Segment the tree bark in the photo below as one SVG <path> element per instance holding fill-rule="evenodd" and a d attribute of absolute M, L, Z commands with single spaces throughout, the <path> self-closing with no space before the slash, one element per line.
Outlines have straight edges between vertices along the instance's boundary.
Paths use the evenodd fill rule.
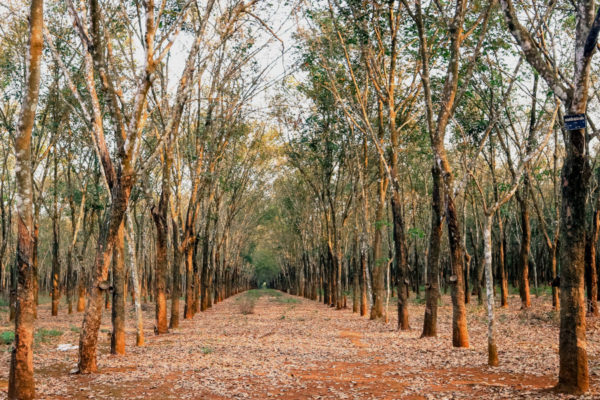
<path fill-rule="evenodd" d="M 498 249 L 499 253 L 498 268 L 500 277 L 501 299 L 501 307 L 505 308 L 508 307 L 508 279 L 506 271 L 506 236 L 503 224 L 499 213 L 497 213 L 497 217 L 499 229 L 499 247 Z"/>
<path fill-rule="evenodd" d="M 392 196 L 391 201 L 394 224 L 394 241 L 396 264 L 397 271 L 396 278 L 396 282 L 398 301 L 397 307 L 398 319 L 398 329 L 403 330 L 410 330 L 408 307 L 408 292 L 409 282 L 407 271 L 407 255 L 404 231 L 404 223 L 402 219 L 399 192 L 395 190 Z"/>
<path fill-rule="evenodd" d="M 125 271 L 124 248 L 125 244 L 124 237 L 124 221 L 122 221 L 117 234 L 113 251 L 113 270 L 112 305 L 111 316 L 113 328 L 111 338 L 111 354 L 125 354 L 125 307 L 126 303 L 125 294 Z"/>
<path fill-rule="evenodd" d="M 519 290 L 521 301 L 521 309 L 526 309 L 531 306 L 529 282 L 529 257 L 531 238 L 531 232 L 528 207 L 526 195 L 527 191 L 525 187 L 520 196 L 517 196 L 521 211 L 521 229 L 522 227 L 521 241 L 518 266 L 519 280 Z"/>
<path fill-rule="evenodd" d="M 169 326 L 172 329 L 177 329 L 179 326 L 179 318 L 181 290 L 181 276 L 180 272 L 181 260 L 181 254 L 179 250 L 179 244 L 178 239 L 180 234 L 177 223 L 173 219 L 172 224 L 172 231 L 173 253 L 172 287 L 171 306 L 171 314 Z"/>
<path fill-rule="evenodd" d="M 464 300 L 464 293 L 463 266 L 464 258 L 462 252 L 459 226 L 454 201 L 450 194 L 446 192 L 446 212 L 447 226 L 450 245 L 452 275 L 450 277 L 453 311 L 452 334 L 454 347 L 469 347 L 469 341 L 466 316 L 466 310 Z M 446 182 L 446 188 L 450 188 L 453 186 L 448 182 Z M 447 162 L 441 165 L 447 164 Z"/>
<path fill-rule="evenodd" d="M 486 298 L 488 317 L 488 365 L 493 366 L 498 366 L 499 364 L 497 348 L 494 332 L 494 290 L 492 272 L 492 241 L 491 232 L 493 221 L 493 213 L 485 217 L 484 226 L 484 252 L 485 268 Z"/>
<path fill-rule="evenodd" d="M 169 173 L 165 170 L 169 168 L 163 168 L 163 187 L 158 207 L 152 207 L 152 214 L 156 228 L 156 241 L 155 245 L 156 255 L 156 292 L 155 296 L 156 300 L 155 314 L 156 318 L 156 334 L 163 334 L 168 332 L 167 317 L 166 278 L 168 264 L 167 253 L 167 243 L 168 227 L 167 223 L 168 213 L 168 187 L 170 183 L 164 179 L 164 175 Z"/>
<path fill-rule="evenodd" d="M 135 233 L 132 222 L 131 212 L 127 217 L 126 223 L 128 244 L 128 251 L 130 259 L 130 266 L 132 279 L 134 303 L 136 314 L 136 346 L 144 346 L 145 341 L 144 337 L 143 322 L 143 313 L 141 307 L 140 283 L 138 269 L 138 263 L 136 249 Z"/>
<path fill-rule="evenodd" d="M 52 300 L 51 315 L 57 317 L 60 298 L 60 267 L 59 254 L 60 240 L 58 202 L 58 188 L 57 181 L 58 179 L 57 154 L 54 154 L 53 164 L 54 163 L 53 173 L 54 183 L 53 204 L 52 227 L 53 232 L 52 253 Z M 55 153 L 57 148 L 55 146 Z"/>
<path fill-rule="evenodd" d="M 587 297 L 588 313 L 593 316 L 598 316 L 598 285 L 596 251 L 598 242 L 600 218 L 600 196 L 596 203 L 592 221 L 592 230 L 586 237 L 586 263 L 585 270 L 587 293 Z"/>
<path fill-rule="evenodd" d="M 437 165 L 433 165 L 432 170 L 433 183 L 432 190 L 432 205 L 431 228 L 427 261 L 427 281 L 425 287 L 425 298 L 426 302 L 423 329 L 421 337 L 437 337 L 437 320 L 438 302 L 440 293 L 439 284 L 439 262 L 441 242 L 443 231 L 443 208 L 442 183 L 441 172 Z"/>
<path fill-rule="evenodd" d="M 31 165 L 31 139 L 39 95 L 39 88 L 43 41 L 42 31 L 43 25 L 43 0 L 32 0 L 30 5 L 29 22 L 30 27 L 27 57 L 29 61 L 27 78 L 25 88 L 25 96 L 22 103 L 17 132 L 15 138 L 15 158 L 17 222 L 17 229 L 18 235 L 16 261 L 17 278 L 15 328 L 15 339 L 11 357 L 9 378 L 8 399 L 22 399 L 26 400 L 35 398 L 35 385 L 33 373 L 34 285 L 34 277 L 32 267 L 33 233 L 32 204 L 33 187 Z"/>
<path fill-rule="evenodd" d="M 378 165 L 378 191 L 377 206 L 375 216 L 375 228 L 373 246 L 373 274 L 372 279 L 373 301 L 370 317 L 371 320 L 384 318 L 385 282 L 385 274 L 387 263 L 387 259 L 383 256 L 382 245 L 383 231 L 386 226 L 386 222 L 384 219 L 384 213 L 387 195 L 388 180 L 385 168 L 384 160 L 380 159 Z M 384 121 L 383 110 L 383 104 L 380 99 L 378 102 L 378 139 L 382 142 L 384 135 L 384 130 L 383 125 Z"/>

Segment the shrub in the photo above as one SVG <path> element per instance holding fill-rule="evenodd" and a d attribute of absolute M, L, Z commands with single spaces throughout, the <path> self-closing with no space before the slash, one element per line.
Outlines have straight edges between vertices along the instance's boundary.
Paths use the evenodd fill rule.
<path fill-rule="evenodd" d="M 3 344 L 8 345 L 12 343 L 14 341 L 15 335 L 13 331 L 6 331 L 1 333 L 0 334 L 0 344 Z"/>
<path fill-rule="evenodd" d="M 51 337 L 56 337 L 60 336 L 64 333 L 63 332 L 58 330 L 52 329 L 38 329 L 34 336 L 36 340 L 36 341 L 45 343 L 49 341 Z"/>
<path fill-rule="evenodd" d="M 254 299 L 250 297 L 244 296 L 240 302 L 239 307 L 240 313 L 245 315 L 252 314 L 254 313 L 255 301 Z"/>

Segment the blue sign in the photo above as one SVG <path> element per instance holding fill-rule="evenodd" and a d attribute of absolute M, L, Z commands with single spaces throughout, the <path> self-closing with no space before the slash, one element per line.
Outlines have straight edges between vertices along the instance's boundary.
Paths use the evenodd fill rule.
<path fill-rule="evenodd" d="M 566 115 L 564 118 L 564 123 L 565 129 L 569 131 L 574 130 L 585 129 L 586 127 L 586 119 L 585 114 L 573 114 L 571 115 Z"/>

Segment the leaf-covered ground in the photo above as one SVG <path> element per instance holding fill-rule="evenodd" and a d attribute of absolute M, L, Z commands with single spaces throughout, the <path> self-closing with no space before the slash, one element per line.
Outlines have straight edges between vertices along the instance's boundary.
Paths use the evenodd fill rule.
<path fill-rule="evenodd" d="M 558 375 L 558 317 L 552 312 L 548 297 L 534 298 L 531 311 L 519 311 L 519 298 L 512 297 L 509 309 L 497 309 L 500 367 L 487 367 L 486 313 L 475 299 L 468 307 L 469 330 L 471 346 L 468 350 L 451 348 L 451 309 L 449 297 L 444 297 L 439 317 L 439 338 L 419 339 L 424 306 L 415 301 L 410 308 L 412 331 L 398 333 L 393 315 L 388 323 L 374 322 L 352 313 L 350 309 L 337 311 L 322 304 L 273 291 L 253 291 L 230 298 L 191 320 L 183 320 L 180 328 L 160 337 L 153 334 L 153 305 L 145 305 L 146 346 L 136 348 L 132 306 L 128 310 L 127 355 L 110 356 L 110 311 L 105 311 L 100 336 L 99 373 L 91 375 L 73 375 L 69 372 L 76 367 L 77 349 L 59 350 L 59 345 L 77 345 L 82 314 L 50 316 L 49 304 L 41 305 L 36 325 L 35 370 L 38 397 L 50 399 L 110 399 L 114 398 L 135 399 L 379 399 L 566 398 L 550 391 Z M 600 398 L 600 336 L 595 319 L 588 319 L 588 353 L 590 361 L 591 389 L 586 398 Z M 0 342 L 0 391 L 6 395 L 10 345 Z M 255 302 L 254 314 L 241 313 L 249 297 Z M 1 313 L 0 333 L 10 330 L 5 313 Z"/>

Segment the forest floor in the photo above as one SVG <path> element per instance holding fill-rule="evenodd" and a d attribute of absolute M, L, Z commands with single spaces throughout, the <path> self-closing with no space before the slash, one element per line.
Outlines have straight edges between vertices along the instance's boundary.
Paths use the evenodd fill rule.
<path fill-rule="evenodd" d="M 509 309 L 496 309 L 500 367 L 487 367 L 486 312 L 475 299 L 467 306 L 471 348 L 457 349 L 451 347 L 451 305 L 449 296 L 445 296 L 439 313 L 438 338 L 420 339 L 424 306 L 413 298 L 410 310 L 411 331 L 397 332 L 395 316 L 391 316 L 389 323 L 375 322 L 352 313 L 351 309 L 337 311 L 319 303 L 269 290 L 239 294 L 188 320 L 181 321 L 181 327 L 166 335 L 154 336 L 153 331 L 153 305 L 144 305 L 146 346 L 135 348 L 134 310 L 128 305 L 127 355 L 110 356 L 110 311 L 105 311 L 99 341 L 99 373 L 90 375 L 74 375 L 69 372 L 76 368 L 77 349 L 58 350 L 60 344 L 77 345 L 82 314 L 67 315 L 62 308 L 58 317 L 51 317 L 49 304 L 40 304 L 34 357 L 37 398 L 50 399 L 277 399 L 423 399 L 568 398 L 551 392 L 558 374 L 558 316 L 552 311 L 549 297 L 532 298 L 533 306 L 529 311 L 519 311 L 519 297 L 511 296 Z M 588 349 L 591 383 L 590 392 L 584 398 L 600 398 L 600 319 L 588 319 Z M 0 342 L 0 396 L 6 396 L 10 345 Z M 6 337 L 13 326 L 7 322 L 6 306 L 0 309 L 0 336 Z M 242 314 L 240 310 L 250 297 L 255 303 L 253 314 Z M 390 314 L 394 314 L 395 308 L 389 305 Z"/>

